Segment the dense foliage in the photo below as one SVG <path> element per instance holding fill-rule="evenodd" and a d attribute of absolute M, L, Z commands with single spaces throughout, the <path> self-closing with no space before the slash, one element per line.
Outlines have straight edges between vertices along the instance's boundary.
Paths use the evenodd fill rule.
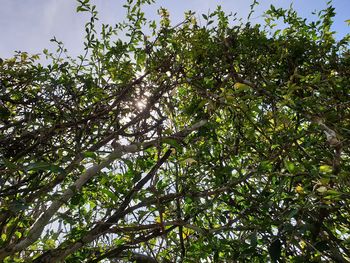
<path fill-rule="evenodd" d="M 57 54 L 45 50 L 47 66 L 37 63 L 39 57 L 21 53 L 0 62 L 0 171 L 0 262 L 267 262 L 350 262 L 350 191 L 349 187 L 350 85 L 350 57 L 348 37 L 337 41 L 331 27 L 335 9 L 331 6 L 318 13 L 317 20 L 311 22 L 299 17 L 292 9 L 285 10 L 272 7 L 265 13 L 265 25 L 246 24 L 219 9 L 199 19 L 189 11 L 181 24 L 172 25 L 167 9 L 159 9 L 160 23 L 147 20 L 141 6 L 150 2 L 128 0 L 124 7 L 127 11 L 126 21 L 113 26 L 103 24 L 100 33 L 96 8 L 86 0 L 79 0 L 77 11 L 91 13 L 91 19 L 86 25 L 85 54 L 77 58 L 69 57 L 62 43 L 53 38 L 58 47 Z M 282 29 L 275 29 L 277 21 Z"/>

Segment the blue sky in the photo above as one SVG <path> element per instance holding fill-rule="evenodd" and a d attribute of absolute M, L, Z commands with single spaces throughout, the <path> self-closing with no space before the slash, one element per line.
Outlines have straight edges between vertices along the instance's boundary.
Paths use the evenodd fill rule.
<path fill-rule="evenodd" d="M 0 0 L 0 31 L 1 35 L 0 48 L 0 57 L 5 58 L 11 57 L 15 51 L 26 51 L 30 53 L 42 53 L 43 48 L 48 48 L 53 51 L 53 47 L 49 40 L 54 36 L 59 40 L 63 42 L 71 55 L 78 55 L 82 53 L 82 45 L 84 33 L 84 25 L 88 18 L 87 16 L 81 13 L 75 13 L 76 5 L 76 1 L 72 0 Z M 161 6 L 167 8 L 170 12 L 171 18 L 174 23 L 181 21 L 183 14 L 186 10 L 190 10 L 194 11 L 199 15 L 215 9 L 216 5 L 221 5 L 225 11 L 229 12 L 238 13 L 238 17 L 247 17 L 251 1 L 247 0 L 158 0 L 155 5 L 146 9 L 147 18 L 154 18 L 157 9 Z M 301 16 L 307 17 L 311 17 L 311 11 L 320 10 L 326 6 L 326 0 L 259 0 L 260 4 L 253 16 L 253 21 L 260 22 L 262 13 L 265 10 L 272 4 L 278 7 L 288 7 L 292 1 L 295 8 Z M 92 3 L 96 4 L 99 12 L 100 20 L 104 23 L 109 23 L 114 24 L 123 19 L 125 12 L 122 7 L 123 0 L 92 0 Z M 334 0 L 333 5 L 336 9 L 337 13 L 334 26 L 334 30 L 338 32 L 338 38 L 350 32 L 350 27 L 344 21 L 350 18 L 350 0 Z"/>

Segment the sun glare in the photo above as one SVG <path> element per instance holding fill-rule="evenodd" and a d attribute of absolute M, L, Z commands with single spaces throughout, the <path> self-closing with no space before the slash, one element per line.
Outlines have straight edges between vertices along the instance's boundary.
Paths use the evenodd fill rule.
<path fill-rule="evenodd" d="M 136 102 L 136 105 L 137 109 L 142 110 L 146 107 L 146 100 L 140 100 Z"/>

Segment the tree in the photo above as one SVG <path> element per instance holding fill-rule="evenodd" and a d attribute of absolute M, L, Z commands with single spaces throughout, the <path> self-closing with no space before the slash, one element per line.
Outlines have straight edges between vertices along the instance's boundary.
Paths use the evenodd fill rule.
<path fill-rule="evenodd" d="M 308 22 L 291 9 L 286 10 L 272 6 L 266 13 L 264 26 L 240 22 L 234 16 L 225 14 L 220 8 L 207 15 L 198 23 L 193 13 L 188 12 L 183 22 L 172 26 L 167 9 L 160 9 L 161 22 L 147 21 L 142 10 L 143 4 L 151 4 L 151 0 L 126 1 L 127 19 L 114 27 L 104 24 L 99 34 L 96 29 L 97 8 L 86 0 L 79 0 L 77 12 L 90 12 L 92 18 L 86 25 L 85 54 L 77 58 L 69 57 L 62 43 L 54 39 L 58 46 L 57 53 L 44 52 L 49 62 L 46 67 L 37 62 L 40 56 L 22 52 L 0 63 L 0 124 L 1 168 L 0 259 L 4 262 L 166 262 L 323 262 L 350 262 L 349 226 L 349 195 L 350 75 L 349 36 L 337 41 L 331 27 L 335 12 L 331 5 L 319 12 L 317 21 Z M 276 30 L 273 25 L 278 21 L 284 22 L 284 29 Z"/>

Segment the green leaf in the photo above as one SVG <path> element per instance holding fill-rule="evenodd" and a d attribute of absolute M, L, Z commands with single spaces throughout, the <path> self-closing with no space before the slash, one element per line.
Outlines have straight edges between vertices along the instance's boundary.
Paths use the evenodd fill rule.
<path fill-rule="evenodd" d="M 25 200 L 15 200 L 11 202 L 9 206 L 9 210 L 13 211 L 14 212 L 24 211 L 24 210 L 29 207 L 28 206 L 24 201 Z"/>
<path fill-rule="evenodd" d="M 137 173 L 134 173 L 134 177 L 132 179 L 133 183 L 137 183 L 141 178 L 142 177 L 142 173 L 139 172 L 135 172 Z"/>
<path fill-rule="evenodd" d="M 102 192 L 114 201 L 117 201 L 117 197 L 113 192 L 106 188 L 102 188 L 101 191 Z"/>
<path fill-rule="evenodd" d="M 326 191 L 327 195 L 334 195 L 338 196 L 341 195 L 341 192 L 331 189 L 329 189 L 328 191 L 327 189 L 327 193 Z"/>
<path fill-rule="evenodd" d="M 25 169 L 27 171 L 49 171 L 55 173 L 65 174 L 65 170 L 62 168 L 56 165 L 44 162 L 36 162 L 38 163 L 33 163 L 28 165 Z"/>
<path fill-rule="evenodd" d="M 258 243 L 257 240 L 258 240 L 256 232 L 255 232 L 251 234 L 250 237 L 250 244 L 252 247 L 256 247 Z"/>
<path fill-rule="evenodd" d="M 114 245 L 118 247 L 119 246 L 123 246 L 121 245 L 125 244 L 126 241 L 124 239 L 120 239 L 117 238 L 113 239 L 113 241 Z"/>
<path fill-rule="evenodd" d="M 97 158 L 97 154 L 94 152 L 87 151 L 83 153 L 83 155 L 85 158 L 89 158 L 96 159 Z"/>
<path fill-rule="evenodd" d="M 268 250 L 271 258 L 272 263 L 273 262 L 278 262 L 281 257 L 282 247 L 282 245 L 279 239 L 276 239 L 276 240 L 272 242 Z"/>
<path fill-rule="evenodd" d="M 22 237 L 22 233 L 18 231 L 17 231 L 13 234 L 15 234 L 17 238 L 21 238 Z"/>
<path fill-rule="evenodd" d="M 319 251 L 323 252 L 329 249 L 329 241 L 320 241 L 315 244 L 315 248 Z"/>
<path fill-rule="evenodd" d="M 295 171 L 295 167 L 294 163 L 285 159 L 284 162 L 286 168 L 290 173 L 294 173 Z"/>
<path fill-rule="evenodd" d="M 11 112 L 5 107 L 0 105 L 0 120 L 8 120 L 11 114 Z"/>
<path fill-rule="evenodd" d="M 183 147 L 181 146 L 177 140 L 170 138 L 163 138 L 162 141 L 164 143 L 169 144 L 169 145 L 174 147 L 177 151 L 181 151 Z"/>
<path fill-rule="evenodd" d="M 289 220 L 290 219 L 294 217 L 299 213 L 299 209 L 292 209 L 288 215 Z"/>
<path fill-rule="evenodd" d="M 9 161 L 8 159 L 4 158 L 3 157 L 3 161 L 2 159 L 4 165 L 10 170 L 13 171 L 17 171 L 22 169 L 17 165 L 14 163 Z"/>
<path fill-rule="evenodd" d="M 79 6 L 76 8 L 76 12 L 83 12 L 90 11 L 88 9 L 83 7 L 84 6 Z"/>

